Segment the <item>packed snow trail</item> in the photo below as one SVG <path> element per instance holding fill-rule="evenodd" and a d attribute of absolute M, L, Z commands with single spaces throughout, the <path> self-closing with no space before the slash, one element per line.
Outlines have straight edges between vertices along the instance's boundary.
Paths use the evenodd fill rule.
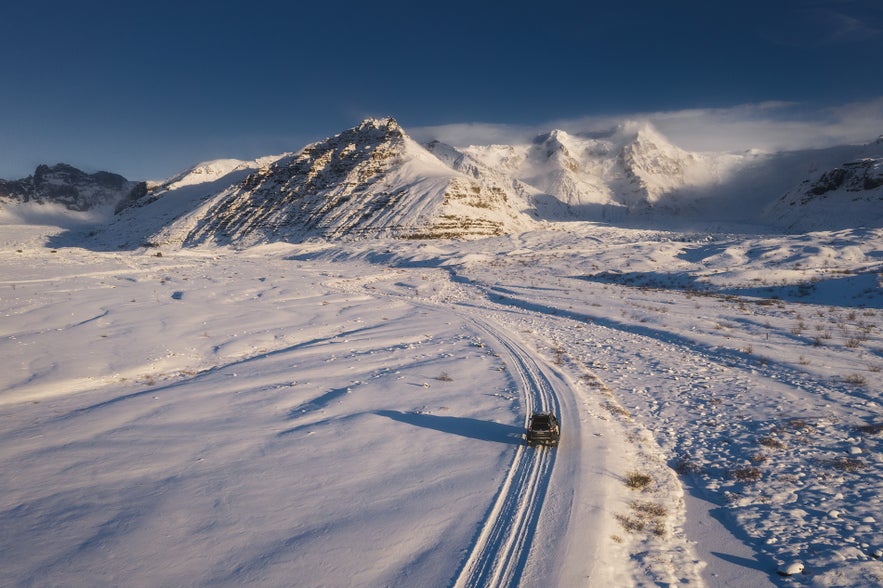
<path fill-rule="evenodd" d="M 545 447 L 528 447 L 523 443 L 517 449 L 496 497 L 452 585 L 458 588 L 518 585 L 528 560 L 557 455 L 557 449 Z M 551 411 L 562 417 L 562 426 L 565 430 L 570 423 L 561 413 L 561 406 L 553 384 L 531 352 L 509 335 L 497 321 L 480 318 L 475 309 L 453 311 L 487 337 L 491 346 L 509 366 L 523 402 L 524 427 L 532 411 Z M 375 285 L 379 282 L 388 282 L 389 274 L 353 280 L 336 281 L 335 287 L 347 289 L 353 286 L 370 288 L 373 294 L 402 300 L 403 296 L 397 291 L 404 285 L 401 281 L 393 285 L 393 290 Z M 407 298 L 408 304 L 438 311 L 440 305 Z"/>
<path fill-rule="evenodd" d="M 556 450 L 544 447 L 532 448 L 520 445 L 504 482 L 473 547 L 453 585 L 458 588 L 517 585 L 525 565 L 555 462 Z M 559 404 L 551 383 L 528 352 L 499 329 L 484 321 L 473 319 L 475 325 L 500 344 L 509 365 L 514 367 L 524 399 L 527 414 L 537 411 L 552 411 L 559 414 Z"/>

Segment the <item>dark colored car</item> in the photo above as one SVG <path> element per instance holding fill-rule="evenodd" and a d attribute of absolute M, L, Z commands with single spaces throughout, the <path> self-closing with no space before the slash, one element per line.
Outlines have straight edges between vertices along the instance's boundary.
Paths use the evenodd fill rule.
<path fill-rule="evenodd" d="M 560 438 L 560 428 L 558 420 L 552 412 L 538 412 L 531 415 L 529 422 L 527 434 L 527 445 L 533 445 L 542 444 L 544 445 L 557 446 Z"/>

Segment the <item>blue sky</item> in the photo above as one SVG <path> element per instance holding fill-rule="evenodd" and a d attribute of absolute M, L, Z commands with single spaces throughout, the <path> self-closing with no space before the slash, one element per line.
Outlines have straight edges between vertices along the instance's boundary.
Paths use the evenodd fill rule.
<path fill-rule="evenodd" d="M 609 1 L 599 2 L 452 0 L 429 3 L 411 1 L 168 1 L 134 2 L 32 0 L 2 3 L 0 15 L 0 178 L 28 176 L 38 163 L 64 161 L 88 170 L 107 169 L 134 179 L 162 178 L 196 162 L 219 157 L 249 157 L 292 150 L 355 125 L 366 116 L 393 116 L 419 139 L 435 134 L 453 141 L 512 136 L 554 126 L 578 130 L 633 116 L 651 119 L 675 141 L 689 148 L 789 147 L 871 139 L 883 132 L 883 2 L 876 0 Z"/>

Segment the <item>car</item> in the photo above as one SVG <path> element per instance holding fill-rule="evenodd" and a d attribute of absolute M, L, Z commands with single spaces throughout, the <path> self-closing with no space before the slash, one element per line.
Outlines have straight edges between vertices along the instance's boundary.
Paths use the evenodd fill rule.
<path fill-rule="evenodd" d="M 560 438 L 560 426 L 557 418 L 552 412 L 535 412 L 530 416 L 526 438 L 527 445 L 535 445 L 540 444 L 550 446 L 558 446 Z"/>

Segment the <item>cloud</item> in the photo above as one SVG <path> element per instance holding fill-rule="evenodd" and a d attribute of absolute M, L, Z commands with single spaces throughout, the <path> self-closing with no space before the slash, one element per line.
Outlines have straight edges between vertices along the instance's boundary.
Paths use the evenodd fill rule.
<path fill-rule="evenodd" d="M 880 32 L 880 9 L 870 3 L 848 2 L 835 2 L 833 6 L 829 6 L 830 2 L 816 2 L 816 5 L 796 6 L 786 10 L 779 18 L 771 19 L 757 27 L 761 37 L 774 44 L 801 49 L 809 47 L 824 47 L 834 45 L 851 45 L 874 39 Z"/>
<path fill-rule="evenodd" d="M 849 15 L 837 13 L 830 11 L 822 17 L 832 24 L 827 39 L 830 42 L 850 42 L 866 40 L 876 36 L 879 32 L 873 25 L 858 18 Z"/>
<path fill-rule="evenodd" d="M 456 146 L 525 143 L 538 134 L 554 129 L 562 129 L 572 134 L 608 131 L 628 121 L 647 121 L 678 146 L 692 151 L 741 151 L 752 149 L 775 151 L 819 148 L 842 144 L 860 144 L 872 141 L 883 133 L 883 96 L 866 102 L 856 102 L 834 107 L 812 109 L 800 103 L 784 102 L 768 102 L 740 105 L 727 108 L 693 109 L 674 111 L 644 112 L 613 116 L 593 116 L 556 120 L 535 126 L 474 123 L 466 123 L 407 129 L 414 138 L 424 142 L 434 139 Z"/>
<path fill-rule="evenodd" d="M 873 100 L 820 109 L 808 109 L 803 105 L 795 103 L 767 103 L 755 105 L 744 105 L 728 109 L 716 109 L 653 114 L 646 117 L 674 142 L 687 149 L 705 151 L 727 151 L 751 149 L 774 151 L 819 148 L 842 144 L 860 144 L 874 140 L 883 133 L 883 97 Z"/>
<path fill-rule="evenodd" d="M 437 140 L 450 145 L 456 146 L 500 144 L 514 144 L 525 143 L 537 134 L 544 130 L 540 127 L 517 125 L 482 123 L 456 123 L 444 125 L 417 127 L 408 127 L 407 131 L 411 137 L 420 142 L 426 142 Z"/>

